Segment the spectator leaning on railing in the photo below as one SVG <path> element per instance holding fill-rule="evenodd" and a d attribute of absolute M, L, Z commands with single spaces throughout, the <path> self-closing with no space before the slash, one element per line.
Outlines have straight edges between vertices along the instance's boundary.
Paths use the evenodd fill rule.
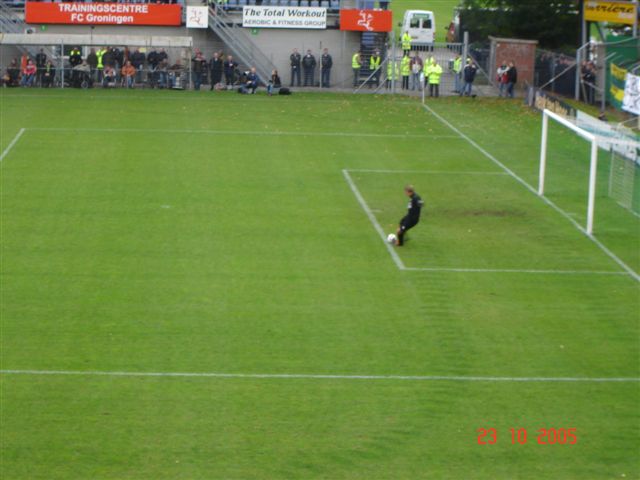
<path fill-rule="evenodd" d="M 37 68 L 32 60 L 29 59 L 26 66 L 22 72 L 21 86 L 26 87 L 32 87 L 35 81 L 36 74 L 37 72 Z"/>
<path fill-rule="evenodd" d="M 126 88 L 133 88 L 135 83 L 136 69 L 133 65 L 131 61 L 127 61 L 122 69 L 122 75 Z"/>

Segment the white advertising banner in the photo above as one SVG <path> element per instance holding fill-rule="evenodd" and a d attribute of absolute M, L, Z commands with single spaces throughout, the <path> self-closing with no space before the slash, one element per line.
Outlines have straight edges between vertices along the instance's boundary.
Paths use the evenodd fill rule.
<path fill-rule="evenodd" d="M 622 109 L 636 115 L 640 115 L 640 76 L 634 75 L 630 73 L 627 73 L 626 77 Z"/>
<path fill-rule="evenodd" d="M 186 11 L 186 28 L 208 28 L 208 7 L 192 6 L 187 6 Z"/>
<path fill-rule="evenodd" d="M 243 6 L 243 27 L 250 28 L 271 28 L 294 29 L 326 29 L 327 25 L 327 12 L 326 8 L 312 7 L 290 7 L 268 6 Z"/>

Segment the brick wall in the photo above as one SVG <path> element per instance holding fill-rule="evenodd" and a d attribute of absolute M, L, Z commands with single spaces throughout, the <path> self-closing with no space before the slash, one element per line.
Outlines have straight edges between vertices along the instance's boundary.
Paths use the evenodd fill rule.
<path fill-rule="evenodd" d="M 518 71 L 518 80 L 517 89 L 524 89 L 527 83 L 533 85 L 535 64 L 535 56 L 537 45 L 537 41 L 516 39 L 500 38 L 490 37 L 491 43 L 491 68 L 492 80 L 495 81 L 495 73 L 498 66 L 504 62 L 508 62 L 513 61 Z"/>

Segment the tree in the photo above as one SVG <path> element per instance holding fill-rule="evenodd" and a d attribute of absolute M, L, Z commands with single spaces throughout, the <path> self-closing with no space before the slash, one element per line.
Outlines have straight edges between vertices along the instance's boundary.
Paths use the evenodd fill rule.
<path fill-rule="evenodd" d="M 484 41 L 489 35 L 502 37 L 538 40 L 541 48 L 556 49 L 579 46 L 580 37 L 580 0 L 463 0 L 460 10 L 462 29 L 470 32 L 471 41 Z"/>

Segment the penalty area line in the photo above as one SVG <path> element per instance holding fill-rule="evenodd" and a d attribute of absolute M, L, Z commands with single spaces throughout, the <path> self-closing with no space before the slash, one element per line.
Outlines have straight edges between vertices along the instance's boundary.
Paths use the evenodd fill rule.
<path fill-rule="evenodd" d="M 384 231 L 355 184 L 350 175 L 348 170 L 343 169 L 342 172 L 352 192 L 382 241 L 394 262 L 399 270 L 405 270 L 406 268 L 403 262 L 393 247 L 386 240 Z"/>
<path fill-rule="evenodd" d="M 640 275 L 636 272 L 623 261 L 594 236 L 587 233 L 585 229 L 573 218 L 565 211 L 547 197 L 539 195 L 536 189 L 527 182 L 472 139 L 427 105 L 423 103 L 423 108 L 450 129 L 472 146 L 524 187 L 565 218 L 577 229 L 589 239 L 604 253 L 636 281 L 640 283 Z"/>
<path fill-rule="evenodd" d="M 440 381 L 463 382 L 521 382 L 525 383 L 548 382 L 620 383 L 640 382 L 640 378 L 630 377 L 513 377 L 491 376 L 458 376 L 436 375 L 359 375 L 337 374 L 290 374 L 230 373 L 202 372 L 145 372 L 123 371 L 94 371 L 56 370 L 8 370 L 0 370 L 0 374 L 5 375 L 44 376 L 85 376 L 108 377 L 161 377 L 202 378 L 273 379 L 300 379 L 323 380 L 377 380 L 400 381 Z"/>
<path fill-rule="evenodd" d="M 2 162 L 7 155 L 8 155 L 17 143 L 25 132 L 26 130 L 25 128 L 21 128 L 9 144 L 3 151 L 0 155 L 0 162 Z"/>
<path fill-rule="evenodd" d="M 526 274 L 568 275 L 615 275 L 628 276 L 627 272 L 619 271 L 601 271 L 579 270 L 555 270 L 533 269 L 503 269 L 481 268 L 460 268 L 438 267 L 405 267 L 404 270 L 409 271 L 440 272 L 465 273 L 503 273 Z"/>

